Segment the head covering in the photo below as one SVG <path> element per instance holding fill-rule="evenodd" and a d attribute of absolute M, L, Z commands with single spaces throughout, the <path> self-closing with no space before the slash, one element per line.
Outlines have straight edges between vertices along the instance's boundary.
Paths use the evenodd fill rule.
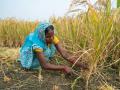
<path fill-rule="evenodd" d="M 37 41 L 41 40 L 40 41 L 42 40 L 43 41 L 45 41 L 45 30 L 48 26 L 53 25 L 49 22 L 40 22 L 37 26 L 34 31 L 31 35 L 31 39 L 33 42 Z"/>
<path fill-rule="evenodd" d="M 42 22 L 38 24 L 34 31 L 34 34 L 39 37 L 39 39 L 45 40 L 45 30 L 48 26 L 53 25 L 51 23 L 47 22 Z"/>

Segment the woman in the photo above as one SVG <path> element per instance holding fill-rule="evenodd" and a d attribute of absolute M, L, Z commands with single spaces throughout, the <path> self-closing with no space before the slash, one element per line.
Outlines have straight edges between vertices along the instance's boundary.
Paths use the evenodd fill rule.
<path fill-rule="evenodd" d="M 40 66 L 45 69 L 50 70 L 64 71 L 66 73 L 71 73 L 72 71 L 73 70 L 69 67 L 65 65 L 57 65 L 51 64 L 48 62 L 53 55 L 54 55 L 56 50 L 59 52 L 62 57 L 73 64 L 75 61 L 74 59 L 70 59 L 70 55 L 61 47 L 59 39 L 56 37 L 53 25 L 49 23 L 45 22 L 41 23 L 39 23 L 34 32 L 29 34 L 26 38 L 26 39 L 20 50 L 20 60 L 22 67 L 29 69 L 32 69 L 40 67 Z M 85 69 L 87 68 L 85 66 L 78 63 L 75 65 L 78 66 Z"/>

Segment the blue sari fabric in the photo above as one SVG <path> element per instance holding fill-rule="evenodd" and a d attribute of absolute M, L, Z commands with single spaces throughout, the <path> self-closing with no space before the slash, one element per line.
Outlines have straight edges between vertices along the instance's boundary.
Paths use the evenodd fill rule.
<path fill-rule="evenodd" d="M 50 23 L 46 22 L 41 22 L 41 24 L 40 22 L 36 28 L 35 28 L 34 32 L 30 33 L 26 38 L 21 48 L 20 49 L 20 60 L 22 67 L 29 69 L 32 69 L 40 67 L 40 63 L 34 51 L 36 49 L 42 49 L 43 51 L 44 56 L 45 56 L 47 61 L 51 59 L 48 58 L 54 57 L 53 56 L 55 53 L 56 49 L 54 45 L 55 44 L 52 44 L 48 47 L 45 41 L 45 29 L 50 25 L 51 25 Z"/>

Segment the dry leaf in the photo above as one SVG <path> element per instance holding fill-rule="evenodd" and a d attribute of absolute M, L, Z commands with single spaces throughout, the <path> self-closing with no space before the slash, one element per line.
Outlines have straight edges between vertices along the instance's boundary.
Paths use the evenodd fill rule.
<path fill-rule="evenodd" d="M 60 90 L 59 86 L 55 85 L 53 86 L 53 90 Z"/>
<path fill-rule="evenodd" d="M 8 77 L 9 76 L 4 76 L 4 82 L 8 82 L 12 79 Z"/>
<path fill-rule="evenodd" d="M 43 77 L 40 73 L 38 77 L 39 81 L 43 81 Z"/>

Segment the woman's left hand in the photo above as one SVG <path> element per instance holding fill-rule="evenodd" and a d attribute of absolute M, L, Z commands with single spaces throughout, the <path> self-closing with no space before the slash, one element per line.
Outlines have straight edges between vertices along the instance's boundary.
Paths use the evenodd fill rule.
<path fill-rule="evenodd" d="M 81 68 L 85 70 L 89 70 L 89 67 L 87 63 L 82 63 L 84 64 L 80 64 L 80 68 Z"/>
<path fill-rule="evenodd" d="M 88 65 L 89 67 L 88 63 L 83 63 L 83 64 L 79 62 L 78 61 L 75 65 L 83 69 L 88 70 L 89 70 L 89 68 Z M 74 64 L 76 60 L 76 58 L 74 57 L 72 58 L 71 59 L 72 63 Z"/>

